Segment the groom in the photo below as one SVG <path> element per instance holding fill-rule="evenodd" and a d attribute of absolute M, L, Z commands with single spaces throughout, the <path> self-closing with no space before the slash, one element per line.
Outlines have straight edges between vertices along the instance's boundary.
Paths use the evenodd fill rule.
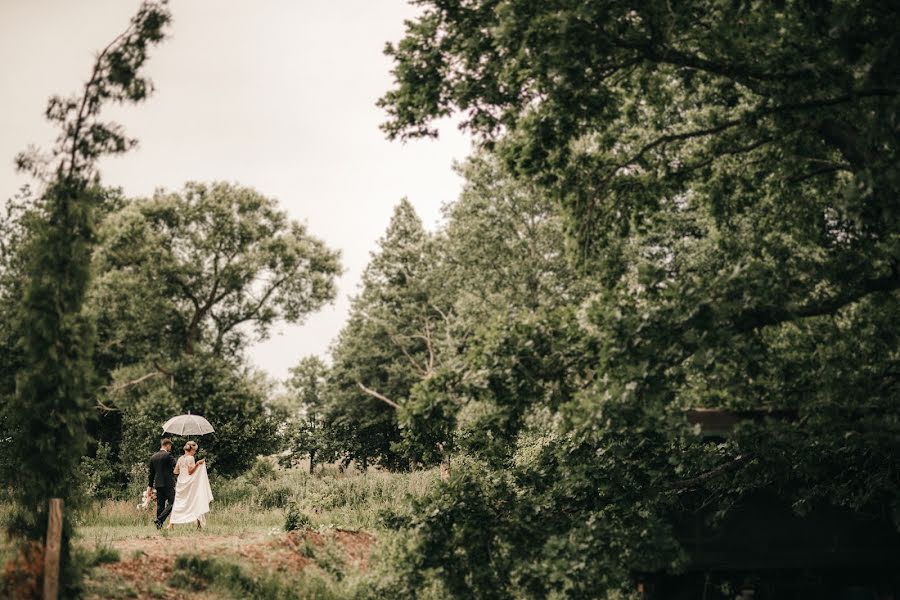
<path fill-rule="evenodd" d="M 161 442 L 160 450 L 150 457 L 149 468 L 148 493 L 155 487 L 157 498 L 157 516 L 155 522 L 157 529 L 161 529 L 166 519 L 171 512 L 175 497 L 175 479 L 173 471 L 176 465 L 176 459 L 171 455 L 172 441 L 168 438 L 163 438 Z"/>

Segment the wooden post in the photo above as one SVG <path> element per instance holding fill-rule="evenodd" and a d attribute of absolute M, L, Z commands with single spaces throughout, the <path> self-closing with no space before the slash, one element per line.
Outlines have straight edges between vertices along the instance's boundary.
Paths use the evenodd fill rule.
<path fill-rule="evenodd" d="M 51 498 L 49 504 L 48 529 L 45 550 L 44 575 L 43 600 L 58 600 L 62 524 L 63 514 L 63 500 L 58 498 Z"/>

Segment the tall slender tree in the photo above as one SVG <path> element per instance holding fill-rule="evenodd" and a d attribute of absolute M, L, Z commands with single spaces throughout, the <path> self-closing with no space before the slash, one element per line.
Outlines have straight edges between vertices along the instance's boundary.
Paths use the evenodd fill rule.
<path fill-rule="evenodd" d="M 370 458 L 392 466 L 400 466 L 409 458 L 400 445 L 401 438 L 395 410 L 406 401 L 414 385 L 435 369 L 435 350 L 433 342 L 440 317 L 431 304 L 426 274 L 430 266 L 428 252 L 429 236 L 411 204 L 404 198 L 396 208 L 386 232 L 363 275 L 361 293 L 354 299 L 349 321 L 334 347 L 328 420 L 336 435 L 353 439 L 354 457 L 366 462 Z"/>
<path fill-rule="evenodd" d="M 100 52 L 81 95 L 67 98 L 55 96 L 49 101 L 45 116 L 61 130 L 51 154 L 42 156 L 34 150 L 17 157 L 19 167 L 40 177 L 43 187 L 37 201 L 40 214 L 28 234 L 23 295 L 16 323 L 22 358 L 15 395 L 7 409 L 14 439 L 14 468 L 22 474 L 13 490 L 17 501 L 16 514 L 8 528 L 22 540 L 41 540 L 45 534 L 48 499 L 63 498 L 73 509 L 77 504 L 76 470 L 88 440 L 86 425 L 94 412 L 88 393 L 92 376 L 91 353 L 94 327 L 82 311 L 90 277 L 91 252 L 94 243 L 95 209 L 102 196 L 98 189 L 97 161 L 101 156 L 128 151 L 137 141 L 127 137 L 118 125 L 100 120 L 101 108 L 108 103 L 142 102 L 152 90 L 152 84 L 141 72 L 151 47 L 161 41 L 171 16 L 164 0 L 144 2 L 125 31 Z M 69 560 L 72 511 L 67 511 L 64 523 L 62 551 L 63 587 L 74 579 Z"/>

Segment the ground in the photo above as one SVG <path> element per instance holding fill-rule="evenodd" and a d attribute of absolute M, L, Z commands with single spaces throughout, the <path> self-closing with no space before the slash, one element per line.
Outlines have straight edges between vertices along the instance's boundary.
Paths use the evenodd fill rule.
<path fill-rule="evenodd" d="M 281 573 L 289 576 L 305 569 L 322 569 L 315 558 L 324 549 L 330 552 L 336 551 L 337 558 L 354 571 L 362 571 L 366 569 L 374 537 L 365 532 L 329 528 L 322 530 L 308 530 L 286 533 L 279 531 L 262 532 L 258 531 L 239 534 L 213 534 L 187 530 L 119 539 L 110 542 L 106 545 L 117 550 L 121 559 L 115 562 L 101 564 L 93 571 L 88 581 L 89 599 L 121 598 L 158 599 L 170 599 L 183 598 L 185 591 L 170 584 L 176 556 L 191 555 L 228 560 L 253 573 Z M 200 600 L 222 597 L 219 592 L 205 592 L 201 590 L 191 593 L 192 598 Z"/>
<path fill-rule="evenodd" d="M 98 499 L 75 516 L 76 544 L 95 566 L 86 577 L 87 598 L 91 600 L 129 598 L 149 599 L 190 598 L 200 600 L 273 596 L 270 590 L 277 587 L 281 598 L 347 598 L 357 589 L 370 589 L 370 577 L 378 578 L 377 559 L 369 555 L 388 538 L 381 518 L 405 507 L 411 497 L 420 497 L 440 481 L 436 468 L 409 473 L 390 473 L 371 468 L 366 472 L 329 466 L 320 467 L 312 474 L 305 468 L 281 469 L 263 459 L 247 473 L 236 478 L 213 480 L 214 501 L 207 528 L 202 531 L 183 525 L 170 532 L 158 532 L 153 525 L 153 511 L 137 506 L 143 489 L 139 482 L 118 500 Z M 212 558 L 216 567 L 238 565 L 240 573 L 221 571 L 200 576 L 175 567 L 179 557 Z M 13 548 L 0 538 L 0 566 L 13 558 Z M 285 529 L 290 514 L 306 528 L 286 534 Z M 261 582 L 251 595 L 241 588 L 248 580 Z M 0 523 L 8 516 L 12 506 L 0 502 Z"/>

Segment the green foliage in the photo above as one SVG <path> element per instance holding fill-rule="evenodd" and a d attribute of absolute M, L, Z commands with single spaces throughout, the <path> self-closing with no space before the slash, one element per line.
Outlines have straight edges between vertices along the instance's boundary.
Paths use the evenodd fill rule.
<path fill-rule="evenodd" d="M 258 458 L 247 473 L 247 476 L 249 480 L 260 483 L 264 481 L 276 479 L 277 475 L 277 472 L 272 462 L 264 458 Z"/>
<path fill-rule="evenodd" d="M 446 225 L 433 236 L 426 235 L 406 204 L 399 206 L 364 279 L 364 288 L 335 349 L 329 392 L 330 428 L 345 443 L 367 444 L 374 440 L 372 420 L 381 425 L 398 423 L 389 448 L 409 459 L 430 464 L 445 460 L 460 443 L 467 452 L 491 444 L 494 453 L 507 454 L 521 417 L 531 405 L 552 396 L 556 404 L 574 384 L 576 363 L 586 363 L 571 304 L 584 296 L 586 288 L 565 255 L 565 226 L 559 210 L 533 186 L 517 182 L 489 154 L 477 154 L 458 169 L 467 181 L 458 201 L 445 207 Z M 493 339 L 514 333 L 518 322 L 539 321 L 568 305 L 566 334 L 560 333 L 557 352 L 549 330 L 540 345 L 536 339 L 520 339 L 521 346 L 500 344 Z M 531 385 L 526 394 L 523 389 L 495 390 L 504 360 L 509 387 Z M 373 391 L 398 405 L 395 411 L 375 395 Z M 470 419 L 480 409 L 491 422 Z M 557 389 L 562 378 L 570 386 Z M 466 417 L 461 425 L 457 418 L 462 412 Z M 370 389 L 361 392 L 360 382 Z"/>
<path fill-rule="evenodd" d="M 298 530 L 309 529 L 311 526 L 311 521 L 308 515 L 302 512 L 295 503 L 289 503 L 285 518 L 284 528 L 287 532 Z"/>
<path fill-rule="evenodd" d="M 300 322 L 335 296 L 334 279 L 340 270 L 338 255 L 279 209 L 277 202 L 245 187 L 223 183 L 205 184 L 189 183 L 178 193 L 158 192 L 151 198 L 124 202 L 105 216 L 99 231 L 100 244 L 91 264 L 96 275 L 88 300 L 88 309 L 98 323 L 97 364 L 101 377 L 110 383 L 97 394 L 107 414 L 97 435 L 111 444 L 124 474 L 156 448 L 161 432 L 158 427 L 170 417 L 189 410 L 208 417 L 218 431 L 202 441 L 212 471 L 229 475 L 251 466 L 257 454 L 273 454 L 279 445 L 271 420 L 264 415 L 263 405 L 271 390 L 245 366 L 244 351 L 250 342 L 265 338 L 274 321 Z"/>
<path fill-rule="evenodd" d="M 666 512 L 637 488 L 625 489 L 616 472 L 594 473 L 596 451 L 587 444 L 577 447 L 567 441 L 544 444 L 539 461 L 501 471 L 489 463 L 476 462 L 459 466 L 450 483 L 434 488 L 431 493 L 412 502 L 408 509 L 388 520 L 402 534 L 387 560 L 383 594 L 410 597 L 426 591 L 439 597 L 456 598 L 560 597 L 595 598 L 599 591 L 629 586 L 634 569 L 652 570 L 677 568 L 684 560 L 663 517 Z"/>
<path fill-rule="evenodd" d="M 519 185 L 549 197 L 566 210 L 569 237 L 578 253 L 586 297 L 575 293 L 549 310 L 495 315 L 495 329 L 472 327 L 459 375 L 444 392 L 458 403 L 457 435 L 490 462 L 468 475 L 474 490 L 492 490 L 499 479 L 522 506 L 491 539 L 508 540 L 532 522 L 542 523 L 524 550 L 514 543 L 508 565 L 456 564 L 458 570 L 407 576 L 405 589 L 458 596 L 516 592 L 527 596 L 590 597 L 624 586 L 630 569 L 664 569 L 685 563 L 670 523 L 686 510 L 720 519 L 757 490 L 772 491 L 802 514 L 824 503 L 880 513 L 898 505 L 897 342 L 895 333 L 900 285 L 900 176 L 896 30 L 900 11 L 870 0 L 839 3 L 643 2 L 428 2 L 401 42 L 386 49 L 395 60 L 395 86 L 381 101 L 391 117 L 385 128 L 391 137 L 433 135 L 432 121 L 456 111 L 516 176 Z M 438 539 L 438 554 L 452 561 L 451 548 L 484 547 L 483 536 L 461 511 L 452 527 L 466 533 L 454 540 L 440 514 L 451 500 L 435 495 L 408 531 L 413 549 L 398 553 L 398 565 L 415 565 L 427 540 Z M 726 442 L 708 445 L 686 427 L 683 409 L 702 407 L 783 411 L 795 420 L 761 419 L 737 427 Z M 452 488 L 451 496 L 481 506 L 492 494 Z"/>
<path fill-rule="evenodd" d="M 206 458 L 210 472 L 224 476 L 239 474 L 252 466 L 257 456 L 271 452 L 276 438 L 275 424 L 265 410 L 265 390 L 247 374 L 239 371 L 232 362 L 210 355 L 184 356 L 171 372 L 172 380 L 167 382 L 157 380 L 137 390 L 131 389 L 118 400 L 123 412 L 123 434 L 121 454 L 126 460 L 143 462 L 159 448 L 159 441 L 163 435 L 160 425 L 171 417 L 189 412 L 206 417 L 214 426 L 215 432 L 198 438 L 201 456 Z M 176 453 L 185 441 L 176 438 Z"/>
<path fill-rule="evenodd" d="M 80 471 L 83 476 L 84 495 L 93 500 L 118 496 L 121 489 L 117 475 L 117 467 L 111 454 L 110 444 L 100 441 L 97 445 L 93 456 L 82 456 Z"/>
<path fill-rule="evenodd" d="M 392 468 L 404 468 L 414 456 L 403 452 L 395 407 L 391 403 L 401 405 L 407 401 L 411 388 L 434 369 L 434 343 L 441 317 L 431 303 L 425 274 L 429 270 L 428 237 L 410 202 L 403 200 L 396 208 L 388 228 L 363 275 L 363 287 L 360 295 L 354 298 L 348 323 L 340 335 L 332 351 L 333 364 L 329 374 L 328 403 L 325 414 L 330 435 L 347 459 L 378 462 Z"/>
<path fill-rule="evenodd" d="M 23 237 L 27 242 L 21 258 L 23 280 L 13 336 L 21 353 L 17 365 L 15 395 L 4 398 L 4 419 L 12 436 L 12 469 L 29 476 L 19 477 L 14 492 L 19 511 L 8 527 L 10 532 L 24 539 L 43 540 L 49 499 L 57 496 L 66 502 L 63 537 L 61 586 L 64 594 L 73 593 L 78 578 L 77 567 L 70 559 L 71 518 L 79 504 L 78 468 L 88 442 L 87 425 L 93 414 L 90 393 L 93 375 L 94 324 L 83 309 L 88 288 L 97 208 L 104 198 L 97 185 L 96 161 L 103 155 L 124 152 L 134 144 L 117 125 L 100 121 L 100 109 L 109 102 L 140 102 L 150 90 L 150 82 L 140 74 L 150 47 L 162 40 L 170 16 L 164 2 L 144 2 L 126 30 L 99 54 L 81 97 L 51 97 L 45 116 L 59 128 L 59 137 L 49 157 L 42 157 L 34 152 L 16 157 L 19 168 L 33 172 L 46 182 Z"/>
<path fill-rule="evenodd" d="M 249 188 L 225 183 L 188 183 L 181 192 L 157 192 L 152 198 L 133 201 L 104 220 L 100 233 L 101 244 L 93 263 L 98 276 L 91 293 L 91 305 L 101 327 L 101 357 L 110 363 L 119 365 L 155 359 L 163 363 L 174 356 L 202 351 L 228 355 L 238 355 L 251 340 L 250 331 L 263 340 L 276 320 L 297 323 L 335 297 L 334 277 L 340 272 L 338 253 L 327 248 L 322 241 L 309 234 L 304 225 L 291 220 L 275 201 Z"/>
<path fill-rule="evenodd" d="M 532 311 L 500 312 L 473 334 L 464 358 L 466 373 L 456 393 L 470 399 L 462 407 L 458 419 L 459 443 L 463 449 L 485 458 L 507 460 L 515 449 L 516 438 L 524 427 L 528 416 L 534 409 L 548 409 L 554 412 L 573 397 L 593 376 L 595 348 L 580 326 L 573 306 L 556 309 L 539 309 Z"/>
<path fill-rule="evenodd" d="M 287 467 L 295 464 L 304 457 L 308 457 L 310 473 L 314 470 L 316 463 L 332 461 L 337 457 L 334 440 L 326 426 L 325 415 L 327 384 L 327 368 L 320 358 L 313 356 L 303 358 L 292 370 L 290 377 L 286 383 L 286 392 L 268 404 L 273 415 L 282 425 L 281 433 L 286 441 L 288 454 L 280 459 Z"/>

